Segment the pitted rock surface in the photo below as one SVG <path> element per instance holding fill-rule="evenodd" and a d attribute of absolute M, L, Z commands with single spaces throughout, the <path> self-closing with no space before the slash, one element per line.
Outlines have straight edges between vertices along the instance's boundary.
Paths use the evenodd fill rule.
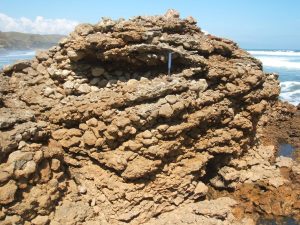
<path fill-rule="evenodd" d="M 159 214 L 175 209 L 178 205 L 190 203 L 206 197 L 208 181 L 215 176 L 226 178 L 223 172 L 227 163 L 247 153 L 257 142 L 256 134 L 262 122 L 260 117 L 277 101 L 279 90 L 277 75 L 264 73 L 260 62 L 241 49 L 232 41 L 204 34 L 192 18 L 181 19 L 178 13 L 170 11 L 164 16 L 135 17 L 129 20 L 116 20 L 104 19 L 95 25 L 83 24 L 56 46 L 38 55 L 33 60 L 20 62 L 5 68 L 0 75 L 0 188 L 1 220 L 21 223 L 44 224 L 67 224 L 117 224 L 127 223 L 140 224 Z M 172 70 L 169 76 L 167 69 L 168 53 L 172 53 Z M 222 167 L 220 173 L 215 170 Z"/>

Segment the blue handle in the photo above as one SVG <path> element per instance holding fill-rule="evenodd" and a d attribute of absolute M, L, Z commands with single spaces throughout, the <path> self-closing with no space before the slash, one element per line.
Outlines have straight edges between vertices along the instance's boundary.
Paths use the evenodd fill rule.
<path fill-rule="evenodd" d="M 170 75 L 172 63 L 172 53 L 169 53 L 168 56 L 168 74 Z"/>

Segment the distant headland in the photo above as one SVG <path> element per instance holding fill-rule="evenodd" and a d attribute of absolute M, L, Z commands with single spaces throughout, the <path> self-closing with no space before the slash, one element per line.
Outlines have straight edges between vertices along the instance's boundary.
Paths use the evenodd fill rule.
<path fill-rule="evenodd" d="M 48 48 L 56 44 L 58 44 L 56 43 L 65 36 L 62 35 L 48 35 L 32 34 L 28 33 L 12 32 L 1 32 L 0 30 L 0 52 L 12 50 L 18 50 L 35 49 L 44 48 L 42 49 Z"/>

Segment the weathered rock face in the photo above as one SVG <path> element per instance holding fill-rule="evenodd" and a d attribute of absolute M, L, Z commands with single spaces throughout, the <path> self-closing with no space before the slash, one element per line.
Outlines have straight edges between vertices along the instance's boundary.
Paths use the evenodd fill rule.
<path fill-rule="evenodd" d="M 262 114 L 277 100 L 279 89 L 276 75 L 263 73 L 261 63 L 239 48 L 234 42 L 202 33 L 193 18 L 180 19 L 176 12 L 170 11 L 165 16 L 136 17 L 130 20 L 114 20 L 104 19 L 96 25 L 80 24 L 69 37 L 29 62 L 21 62 L 4 69 L 0 76 L 0 163 L 1 219 L 8 221 L 30 221 L 34 224 L 47 224 L 50 218 L 52 224 L 64 224 L 69 221 L 91 224 L 94 218 L 102 224 L 142 223 L 154 216 L 173 209 L 183 203 L 191 202 L 206 197 L 208 180 L 217 175 L 216 170 L 230 161 L 243 155 L 257 143 L 256 134 Z M 172 74 L 167 74 L 167 53 L 172 53 Z"/>

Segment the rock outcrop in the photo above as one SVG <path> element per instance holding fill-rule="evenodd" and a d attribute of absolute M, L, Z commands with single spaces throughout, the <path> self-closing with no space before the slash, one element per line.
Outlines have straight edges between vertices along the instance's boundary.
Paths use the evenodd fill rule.
<path fill-rule="evenodd" d="M 210 184 L 220 188 L 234 188 L 241 176 L 244 180 L 255 179 L 242 173 L 239 166 L 255 146 L 260 145 L 256 135 L 266 121 L 262 116 L 277 101 L 279 90 L 277 75 L 263 73 L 261 63 L 231 41 L 203 33 L 191 16 L 182 20 L 174 10 L 163 16 L 136 17 L 130 20 L 116 20 L 104 19 L 95 25 L 85 24 L 77 26 L 74 32 L 48 51 L 38 53 L 33 60 L 19 62 L 3 69 L 0 75 L 0 177 L 1 207 L 0 218 L 4 223 L 35 224 L 141 224 L 153 217 L 190 203 L 205 199 Z M 229 199 L 219 213 L 208 212 L 203 205 L 187 213 L 199 215 L 196 221 L 208 219 L 202 216 L 213 214 L 211 221 L 223 220 L 232 221 L 230 210 L 237 203 Z M 168 53 L 172 53 L 172 70 L 169 76 L 167 70 Z"/>

